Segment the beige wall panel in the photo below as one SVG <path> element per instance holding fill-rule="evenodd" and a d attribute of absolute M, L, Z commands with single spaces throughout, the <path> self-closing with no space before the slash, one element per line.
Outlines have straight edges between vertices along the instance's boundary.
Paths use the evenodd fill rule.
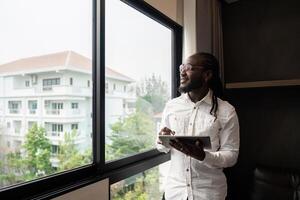
<path fill-rule="evenodd" d="M 155 8 L 163 13 L 167 16 L 181 25 L 183 24 L 183 0 L 144 0 L 148 3 Z"/>
<path fill-rule="evenodd" d="M 106 179 L 93 184 L 92 184 L 74 191 L 63 195 L 52 200 L 109 200 L 109 183 L 108 179 Z"/>

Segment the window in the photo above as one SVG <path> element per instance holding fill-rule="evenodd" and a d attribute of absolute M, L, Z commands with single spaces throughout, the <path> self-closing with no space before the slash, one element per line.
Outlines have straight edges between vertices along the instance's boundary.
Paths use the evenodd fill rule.
<path fill-rule="evenodd" d="M 35 100 L 29 100 L 28 103 L 28 107 L 30 115 L 31 114 L 36 114 L 37 106 L 37 101 Z"/>
<path fill-rule="evenodd" d="M 43 86 L 47 86 L 58 85 L 60 84 L 60 78 L 54 78 L 50 79 L 44 79 L 43 82 Z"/>
<path fill-rule="evenodd" d="M 63 132 L 63 125 L 61 124 L 52 124 L 52 131 L 55 132 Z"/>
<path fill-rule="evenodd" d="M 78 130 L 78 124 L 71 124 L 71 130 Z"/>
<path fill-rule="evenodd" d="M 57 155 L 59 152 L 59 146 L 57 145 L 51 145 L 51 154 L 53 155 Z"/>
<path fill-rule="evenodd" d="M 74 109 L 78 109 L 78 103 L 71 103 L 71 108 Z"/>
<path fill-rule="evenodd" d="M 0 0 L 0 28 L 6 31 L 1 31 L 0 44 L 0 52 L 5 52 L 0 54 L 0 80 L 1 84 L 0 103 L 5 112 L 0 114 L 0 128 L 2 120 L 10 129 L 0 129 L 0 159 L 0 197 L 5 196 L 1 191 L 6 190 L 16 197 L 6 196 L 7 199 L 23 199 L 27 196 L 43 191 L 40 187 L 45 179 L 53 179 L 52 175 L 60 176 L 80 167 L 85 167 L 93 163 L 93 154 L 92 145 L 93 139 L 90 134 L 93 130 L 92 118 L 88 114 L 80 116 L 74 114 L 70 107 L 70 102 L 80 100 L 84 106 L 83 110 L 87 113 L 92 112 L 93 88 L 86 88 L 86 80 L 92 80 L 93 74 L 93 0 L 80 0 L 76 1 L 64 0 L 55 1 L 51 0 L 38 1 L 34 0 L 19 1 L 15 0 Z M 80 128 L 81 134 L 80 140 L 74 137 L 64 138 L 65 134 L 71 133 L 70 124 L 75 124 L 79 122 L 83 124 Z M 71 146 L 69 150 L 75 152 L 72 156 L 66 151 L 54 159 L 50 156 L 51 152 L 56 154 L 61 145 Z M 81 80 L 82 87 L 74 88 L 69 85 L 76 85 L 77 80 Z M 3 151 L 6 147 L 6 141 L 11 141 L 9 151 Z M 63 183 L 66 178 L 61 181 L 54 181 L 56 186 Z M 20 190 L 19 187 L 29 187 L 30 189 Z M 16 187 L 16 192 L 12 192 L 11 188 Z M 38 159 L 33 159 L 31 155 L 36 155 Z M 79 104 L 73 104 L 74 109 Z M 17 114 L 22 114 L 22 116 L 13 116 Z M 22 145 L 17 142 L 22 140 Z M 21 192 L 23 196 L 17 196 Z M 81 159 L 76 161 L 75 157 Z M 76 142 L 76 146 L 71 145 Z M 27 191 L 25 195 L 22 191 Z M 33 199 L 29 197 L 25 199 Z"/>
<path fill-rule="evenodd" d="M 168 160 L 168 155 L 162 154 L 153 149 L 151 138 L 145 148 L 140 148 L 144 143 L 134 146 L 137 138 L 143 140 L 155 131 L 156 121 L 147 121 L 147 132 L 139 133 L 136 126 L 130 132 L 124 123 L 130 121 L 128 117 L 139 118 L 136 114 L 142 107 L 146 113 L 153 112 L 154 107 L 150 105 L 139 83 L 153 77 L 146 66 L 151 62 L 166 62 L 164 66 L 159 73 L 154 74 L 155 79 L 164 82 L 172 80 L 166 93 L 174 97 L 176 90 L 176 80 L 173 68 L 181 62 L 181 27 L 142 1 L 124 0 L 86 0 L 70 1 L 62 0 L 58 1 L 48 0 L 41 1 L 28 0 L 24 3 L 14 0 L 2 0 L 0 6 L 0 26 L 6 30 L 0 39 L 1 49 L 8 53 L 12 49 L 10 57 L 5 58 L 6 54 L 0 55 L 0 67 L 6 59 L 12 64 L 24 59 L 30 63 L 39 63 L 22 68 L 22 73 L 36 78 L 33 89 L 26 91 L 22 97 L 12 88 L 8 91 L 12 94 L 0 93 L 0 98 L 7 99 L 12 96 L 17 97 L 8 101 L 25 101 L 35 98 L 44 105 L 40 106 L 37 116 L 22 116 L 20 134 L 14 136 L 24 144 L 28 138 L 37 139 L 42 145 L 41 149 L 38 144 L 26 149 L 24 145 L 20 145 L 20 150 L 13 155 L 15 159 L 0 152 L 1 162 L 0 171 L 8 175 L 9 179 L 0 179 L 0 196 L 6 196 L 12 199 L 53 198 L 62 193 L 81 187 L 90 181 L 95 182 L 108 175 L 110 184 L 116 183 L 128 178 Z M 112 142 L 114 136 L 117 140 L 122 138 L 118 128 L 119 123 L 129 136 L 129 140 L 123 140 L 125 146 L 130 144 L 130 152 L 125 148 L 125 153 Z M 43 156 L 37 161 L 44 161 L 33 166 L 26 166 L 22 159 L 28 160 L 30 155 Z M 69 105 L 75 101 L 80 101 L 82 115 L 74 115 L 74 110 L 67 105 L 63 110 L 63 104 Z M 144 54 L 143 62 L 138 63 L 141 69 L 137 69 L 135 61 L 129 59 L 138 55 L 137 49 Z M 24 85 L 24 76 L 18 72 L 12 72 L 12 78 Z M 68 87 L 70 77 L 75 78 L 83 87 Z M 155 51 L 169 51 L 169 55 L 163 60 L 157 57 Z M 20 37 L 13 37 L 14 29 L 26 26 Z M 162 31 L 172 36 L 164 38 L 162 45 L 154 38 L 161 37 Z M 140 49 L 140 37 L 133 39 L 137 34 L 143 36 L 147 44 Z M 80 137 L 74 138 L 72 128 L 80 128 Z M 149 40 L 158 43 L 154 52 L 148 44 Z M 109 94 L 105 95 L 106 81 L 110 84 L 112 90 Z M 130 17 L 132 13 L 138 21 L 132 20 L 133 24 L 128 24 Z M 112 125 L 117 128 L 116 133 L 110 135 Z M 131 36 L 127 30 L 132 28 L 135 33 Z M 35 124 L 29 125 L 29 120 L 37 120 Z M 4 121 L 8 121 L 8 117 L 17 117 L 19 116 L 4 116 Z M 14 125 L 12 120 L 10 134 L 12 134 Z M 152 25 L 160 27 L 158 32 Z M 117 39 L 114 43 L 105 42 Z M 15 48 L 8 48 L 12 43 Z M 148 57 L 153 54 L 156 59 Z M 87 80 L 87 88 L 83 83 Z M 126 23 L 120 24 L 120 19 Z M 17 58 L 12 63 L 11 58 Z M 114 19 L 117 23 L 110 23 Z M 58 133 L 55 137 L 51 133 Z M 9 84 L 3 86 L 10 88 Z M 8 79 L 5 83 L 12 82 Z M 14 168 L 15 164 L 21 164 Z M 11 70 L 17 69 L 6 67 Z M 158 71 L 153 68 L 154 73 Z"/>
<path fill-rule="evenodd" d="M 155 146 L 155 140 L 157 129 L 157 124 L 160 120 L 160 116 L 163 110 L 165 103 L 171 98 L 172 40 L 172 30 L 161 24 L 121 1 L 117 0 L 110 0 L 106 2 L 106 16 L 105 29 L 106 39 L 105 66 L 110 66 L 105 69 L 106 82 L 113 82 L 113 90 L 119 92 L 107 95 L 105 100 L 106 132 L 106 161 L 115 160 L 153 149 Z M 136 88 L 132 91 L 126 91 L 127 86 Z M 122 38 L 118 33 L 122 29 Z M 130 108 L 127 105 L 135 105 Z M 120 143 L 125 146 L 119 146 Z M 120 94 L 119 90 L 124 94 Z"/>
<path fill-rule="evenodd" d="M 118 182 L 111 185 L 111 200 L 127 199 L 129 196 L 132 199 L 162 199 L 164 188 L 164 182 L 165 178 L 164 175 L 168 172 L 165 168 L 165 164 L 149 169 L 141 173 L 136 174 Z"/>
<path fill-rule="evenodd" d="M 8 103 L 9 113 L 14 114 L 19 114 L 20 112 L 22 102 L 20 101 L 9 101 Z"/>
<path fill-rule="evenodd" d="M 28 87 L 30 86 L 30 81 L 25 81 L 25 86 Z"/>

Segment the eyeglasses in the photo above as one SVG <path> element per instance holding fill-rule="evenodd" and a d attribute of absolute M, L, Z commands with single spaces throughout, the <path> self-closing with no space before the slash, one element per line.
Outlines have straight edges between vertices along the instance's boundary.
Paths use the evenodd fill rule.
<path fill-rule="evenodd" d="M 182 74 L 183 71 L 189 71 L 193 69 L 202 69 L 205 67 L 199 66 L 194 66 L 188 63 L 186 64 L 182 64 L 179 66 L 179 70 Z"/>

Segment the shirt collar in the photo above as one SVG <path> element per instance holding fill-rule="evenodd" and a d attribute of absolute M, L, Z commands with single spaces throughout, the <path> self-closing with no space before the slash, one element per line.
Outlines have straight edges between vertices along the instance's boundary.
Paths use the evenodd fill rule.
<path fill-rule="evenodd" d="M 203 101 L 210 105 L 211 105 L 212 97 L 212 92 L 210 88 L 209 90 L 204 98 L 194 104 L 198 104 Z M 190 98 L 188 94 L 189 93 L 185 93 L 184 95 L 187 101 L 193 103 Z"/>

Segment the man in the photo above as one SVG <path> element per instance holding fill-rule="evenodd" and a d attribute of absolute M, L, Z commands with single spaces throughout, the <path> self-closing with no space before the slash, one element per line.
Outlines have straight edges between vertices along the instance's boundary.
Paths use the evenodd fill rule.
<path fill-rule="evenodd" d="M 233 166 L 237 160 L 239 149 L 239 125 L 237 115 L 233 106 L 219 98 L 222 94 L 222 84 L 219 77 L 219 65 L 217 60 L 213 55 L 206 53 L 197 53 L 187 58 L 185 63 L 180 66 L 180 85 L 179 89 L 182 93 L 181 97 L 174 98 L 167 103 L 163 113 L 160 135 L 195 135 L 203 136 L 208 133 L 213 147 L 209 150 L 203 150 L 202 143 L 198 141 L 193 145 L 184 143 L 178 140 L 170 142 L 171 148 L 164 147 L 159 139 L 157 141 L 157 150 L 168 153 L 170 150 L 171 156 L 171 162 L 165 188 L 165 200 L 224 200 L 227 193 L 227 187 L 226 178 L 223 172 L 223 168 Z"/>

